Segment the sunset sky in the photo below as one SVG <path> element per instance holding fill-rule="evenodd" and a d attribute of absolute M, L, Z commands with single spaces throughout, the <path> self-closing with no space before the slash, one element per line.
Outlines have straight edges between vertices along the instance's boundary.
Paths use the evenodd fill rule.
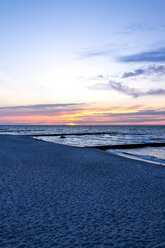
<path fill-rule="evenodd" d="M 0 120 L 0 124 L 75 124 L 80 125 L 91 124 L 165 124 L 165 4 L 165 0 L 0 0 Z"/>

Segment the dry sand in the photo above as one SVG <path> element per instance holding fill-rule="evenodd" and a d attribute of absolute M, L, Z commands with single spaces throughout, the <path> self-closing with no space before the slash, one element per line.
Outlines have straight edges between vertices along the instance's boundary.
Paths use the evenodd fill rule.
<path fill-rule="evenodd" d="M 118 247 L 133 248 L 152 247 L 156 248 L 165 247 L 165 167 L 141 162 L 118 156 L 94 149 L 82 148 L 73 147 L 45 142 L 24 137 L 0 135 L 0 197 L 1 201 L 0 210 L 0 247 L 4 248 L 9 247 L 13 248 L 18 247 L 42 247 L 46 248 L 53 247 L 67 248 L 74 247 L 98 248 L 107 247 Z"/>

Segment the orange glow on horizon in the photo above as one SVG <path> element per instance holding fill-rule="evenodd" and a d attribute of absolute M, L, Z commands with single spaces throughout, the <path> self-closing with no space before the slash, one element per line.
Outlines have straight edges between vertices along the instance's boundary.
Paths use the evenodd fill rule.
<path fill-rule="evenodd" d="M 17 109 L 11 112 L 1 111 L 0 124 L 18 124 L 41 125 L 67 125 L 71 126 L 78 125 L 133 125 L 141 124 L 148 125 L 160 124 L 165 125 L 164 117 L 161 113 L 162 109 L 159 110 L 160 114 L 158 115 L 152 115 L 152 109 L 154 114 L 156 110 L 152 107 L 149 108 L 149 112 L 145 115 L 145 110 L 147 113 L 147 108 L 143 106 L 135 106 L 109 107 L 105 106 L 103 107 L 99 107 L 95 105 L 90 105 L 85 109 L 83 108 L 78 110 L 76 109 L 57 111 L 58 112 L 52 110 L 51 114 L 45 111 L 43 113 L 35 111 L 31 111 L 24 109 L 22 112 L 17 110 Z M 2 114 L 5 113 L 5 115 Z"/>

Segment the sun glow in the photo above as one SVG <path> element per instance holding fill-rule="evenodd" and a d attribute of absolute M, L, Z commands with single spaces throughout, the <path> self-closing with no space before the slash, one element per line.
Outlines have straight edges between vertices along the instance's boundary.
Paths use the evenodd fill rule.
<path fill-rule="evenodd" d="M 66 125 L 73 126 L 77 125 L 74 123 L 66 123 Z"/>

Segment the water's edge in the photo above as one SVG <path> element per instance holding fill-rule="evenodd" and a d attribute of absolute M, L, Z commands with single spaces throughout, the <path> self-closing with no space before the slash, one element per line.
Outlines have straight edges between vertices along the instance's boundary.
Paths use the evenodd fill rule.
<path fill-rule="evenodd" d="M 93 149 L 103 150 L 109 153 L 114 154 L 118 156 L 124 157 L 135 160 L 140 161 L 146 162 L 152 164 L 161 165 L 165 166 L 165 162 L 161 160 L 157 160 L 157 161 L 149 159 L 149 157 L 144 157 L 146 158 L 139 156 L 133 155 L 123 152 L 121 152 L 115 149 L 100 149 L 98 145 L 97 147 L 80 147 L 83 148 L 95 148 Z M 53 141 L 44 140 L 42 139 L 38 139 L 38 138 L 34 136 L 35 137 L 30 136 L 34 139 L 46 142 L 54 143 L 55 144 Z M 66 145 L 70 146 L 71 145 L 65 144 Z M 77 146 L 76 146 L 74 147 L 79 147 Z M 58 144 L 57 142 L 56 144 Z"/>
<path fill-rule="evenodd" d="M 104 150 L 106 151 L 113 154 L 124 157 L 131 159 L 145 162 L 154 164 L 161 165 L 165 166 L 165 162 L 161 160 L 156 159 L 158 160 L 157 161 L 153 159 L 153 160 L 148 157 L 144 157 L 130 154 L 129 153 L 121 152 L 118 151 L 114 149 L 115 150 L 111 149 L 107 149 L 109 150 Z"/>

